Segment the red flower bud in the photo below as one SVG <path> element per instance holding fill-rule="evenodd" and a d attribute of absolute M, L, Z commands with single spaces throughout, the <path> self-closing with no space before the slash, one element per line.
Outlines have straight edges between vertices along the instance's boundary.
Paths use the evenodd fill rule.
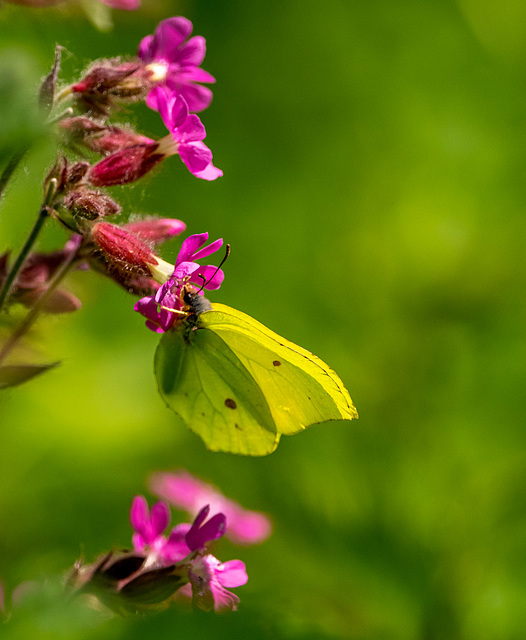
<path fill-rule="evenodd" d="M 135 267 L 138 274 L 149 274 L 149 265 L 157 265 L 158 261 L 148 245 L 131 232 L 127 231 L 121 227 L 105 222 L 98 222 L 92 228 L 91 232 L 94 241 L 111 265 L 118 266 L 122 266 Z"/>
<path fill-rule="evenodd" d="M 155 244 L 159 244 L 183 232 L 186 228 L 185 223 L 177 219 L 165 218 L 147 218 L 129 223 L 125 225 L 126 230 L 130 231 L 143 240 L 151 242 Z"/>
<path fill-rule="evenodd" d="M 164 159 L 165 155 L 157 152 L 158 148 L 157 142 L 138 144 L 118 151 L 108 156 L 93 166 L 89 173 L 88 178 L 91 183 L 96 186 L 106 186 L 121 185 L 133 182 L 137 180 L 147 173 L 156 165 Z"/>

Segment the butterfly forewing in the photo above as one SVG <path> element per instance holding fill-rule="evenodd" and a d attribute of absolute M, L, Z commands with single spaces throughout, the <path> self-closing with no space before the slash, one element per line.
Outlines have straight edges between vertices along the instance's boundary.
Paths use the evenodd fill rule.
<path fill-rule="evenodd" d="M 186 339 L 183 330 L 167 332 L 162 338 L 155 357 L 155 370 L 160 393 L 169 407 L 181 417 L 188 427 L 202 438 L 209 449 L 249 455 L 266 455 L 276 448 L 279 438 L 274 421 L 266 399 L 256 382 L 236 355 L 217 334 L 206 329 L 191 330 Z"/>
<path fill-rule="evenodd" d="M 316 356 L 276 334 L 249 316 L 222 304 L 213 304 L 214 311 L 202 314 L 199 322 L 200 326 L 210 329 L 228 345 L 255 381 L 265 396 L 275 421 L 278 432 L 284 434 L 294 434 L 310 425 L 331 420 L 349 420 L 359 417 L 348 392 L 335 372 Z"/>

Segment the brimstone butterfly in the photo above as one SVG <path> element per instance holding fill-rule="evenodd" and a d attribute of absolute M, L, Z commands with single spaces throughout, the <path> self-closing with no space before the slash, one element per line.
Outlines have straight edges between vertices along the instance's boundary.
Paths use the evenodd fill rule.
<path fill-rule="evenodd" d="M 281 337 L 246 314 L 222 304 L 211 304 L 205 297 L 188 291 L 184 296 L 188 311 L 174 327 L 163 335 L 155 355 L 155 371 L 159 391 L 169 408 L 179 415 L 188 427 L 200 436 L 210 450 L 257 456 L 267 455 L 277 447 L 281 434 L 292 435 L 314 424 L 334 420 L 349 420 L 359 417 L 348 392 L 334 371 L 315 355 Z"/>

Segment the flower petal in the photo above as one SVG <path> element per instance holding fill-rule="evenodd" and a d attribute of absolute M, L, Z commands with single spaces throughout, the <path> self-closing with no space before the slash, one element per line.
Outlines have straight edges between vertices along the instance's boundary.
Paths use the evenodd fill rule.
<path fill-rule="evenodd" d="M 220 565 L 216 569 L 216 574 L 218 579 L 222 586 L 229 588 L 245 585 L 248 580 L 245 563 L 239 560 L 232 560 Z"/>
<path fill-rule="evenodd" d="M 203 140 L 206 136 L 206 130 L 199 117 L 195 113 L 187 116 L 184 120 L 178 127 L 177 136 L 180 141 L 188 142 L 199 141 Z"/>
<path fill-rule="evenodd" d="M 215 83 L 216 81 L 214 76 L 202 69 L 198 67 L 193 66 L 189 66 L 181 69 L 178 74 L 180 81 L 191 82 L 196 82 Z"/>
<path fill-rule="evenodd" d="M 154 34 L 155 45 L 153 54 L 155 58 L 163 59 L 169 61 L 177 61 L 179 57 L 179 53 L 178 49 L 181 44 L 191 33 L 193 29 L 192 23 L 184 17 L 179 16 L 163 20 L 156 28 Z"/>
<path fill-rule="evenodd" d="M 142 531 L 146 526 L 149 521 L 149 510 L 147 500 L 141 495 L 133 497 L 130 513 L 130 521 L 132 528 L 136 531 Z"/>
<path fill-rule="evenodd" d="M 139 45 L 137 53 L 138 57 L 145 61 L 149 61 L 153 58 L 152 51 L 154 36 L 152 35 L 148 35 L 142 39 Z"/>
<path fill-rule="evenodd" d="M 213 290 L 219 289 L 224 279 L 224 272 L 220 269 L 218 270 L 216 266 L 211 265 L 202 266 L 191 274 L 191 281 L 201 287 L 205 283 L 204 289 Z"/>
<path fill-rule="evenodd" d="M 196 84 L 183 84 L 179 83 L 179 92 L 186 101 L 190 112 L 198 112 L 207 108 L 211 103 L 213 96 L 212 91 L 207 87 Z M 166 82 L 167 86 L 171 86 L 170 77 L 169 75 Z"/>
<path fill-rule="evenodd" d="M 212 156 L 210 149 L 203 144 L 198 142 L 184 142 L 179 145 L 179 154 L 183 162 L 192 174 L 196 175 L 202 173 L 211 164 Z"/>
<path fill-rule="evenodd" d="M 150 521 L 152 529 L 152 533 L 156 536 L 160 535 L 164 531 L 168 525 L 170 520 L 170 512 L 169 508 L 167 504 L 161 501 L 157 503 L 153 506 L 151 510 Z"/>
<path fill-rule="evenodd" d="M 195 255 L 199 255 L 199 249 L 205 244 L 208 239 L 208 231 L 200 234 L 194 234 L 184 240 L 176 260 L 176 265 L 184 261 L 192 261 Z"/>
<path fill-rule="evenodd" d="M 202 63 L 206 53 L 206 42 L 204 37 L 200 36 L 195 36 L 186 41 L 188 42 L 181 47 L 180 46 L 178 62 L 182 65 L 191 65 L 198 66 Z"/>

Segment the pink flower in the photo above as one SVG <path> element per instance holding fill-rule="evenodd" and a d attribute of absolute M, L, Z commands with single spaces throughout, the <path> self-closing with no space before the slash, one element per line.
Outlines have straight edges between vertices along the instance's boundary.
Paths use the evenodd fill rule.
<path fill-rule="evenodd" d="M 223 175 L 223 172 L 212 164 L 212 151 L 202 142 L 206 136 L 206 131 L 198 116 L 194 114 L 189 114 L 189 106 L 183 97 L 173 94 L 163 87 L 158 87 L 151 92 L 155 95 L 158 109 L 164 123 L 171 134 L 158 142 L 157 153 L 167 155 L 179 154 L 182 160 L 192 174 L 199 178 L 211 181 Z"/>
<path fill-rule="evenodd" d="M 196 35 L 188 40 L 193 28 L 192 23 L 184 17 L 173 17 L 160 22 L 153 35 L 146 36 L 141 42 L 138 49 L 138 56 L 146 63 L 159 67 L 157 71 L 170 91 L 183 97 L 187 103 L 191 112 L 198 112 L 208 107 L 212 99 L 212 91 L 197 83 L 215 83 L 215 78 L 199 67 L 203 60 L 206 52 L 205 38 Z M 153 109 L 158 110 L 157 95 L 151 91 L 147 98 L 147 104 Z"/>
<path fill-rule="evenodd" d="M 189 576 L 193 596 L 197 606 L 206 611 L 213 609 L 217 612 L 231 610 L 235 611 L 239 602 L 238 596 L 229 591 L 226 587 L 230 588 L 244 585 L 248 580 L 245 565 L 241 560 L 233 560 L 222 564 L 219 560 L 212 555 L 206 555 L 197 559 L 193 564 Z M 189 587 L 183 587 L 180 591 L 188 595 Z"/>
<path fill-rule="evenodd" d="M 205 483 L 184 470 L 180 470 L 172 473 L 160 472 L 152 475 L 149 483 L 151 491 L 162 499 L 179 508 L 186 510 L 193 517 L 203 503 L 210 504 L 212 510 L 223 512 L 227 516 L 228 526 L 226 536 L 236 543 L 248 545 L 261 543 L 271 535 L 271 524 L 269 519 L 265 514 L 247 510 L 232 500 L 227 498 L 213 486 Z"/>
<path fill-rule="evenodd" d="M 184 288 L 192 284 L 197 285 L 199 289 L 204 284 L 204 289 L 213 290 L 219 288 L 224 278 L 224 272 L 212 265 L 200 265 L 195 261 L 208 256 L 220 248 L 223 243 L 222 239 L 218 239 L 207 246 L 203 246 L 208 238 L 208 232 L 192 235 L 183 242 L 175 263 L 171 277 L 166 279 L 154 296 L 148 296 L 140 299 L 133 308 L 147 318 L 146 327 L 158 333 L 163 333 L 170 330 L 179 315 L 170 310 L 182 311 L 185 305 L 182 295 Z M 159 274 L 158 280 L 162 280 L 165 268 L 163 264 L 163 274 Z M 150 266 L 150 270 L 155 269 Z"/>
<path fill-rule="evenodd" d="M 199 178 L 211 181 L 223 175 L 222 171 L 213 165 L 211 151 L 203 142 L 207 132 L 196 114 L 189 114 L 187 104 L 183 98 L 174 96 L 166 88 L 158 87 L 154 91 L 157 98 L 160 113 L 170 134 L 157 141 L 141 136 L 142 141 L 115 151 L 91 167 L 88 174 L 88 178 L 92 185 L 101 187 L 127 184 L 138 180 L 166 158 L 178 154 L 191 173 Z"/>
<path fill-rule="evenodd" d="M 170 512 L 168 506 L 163 502 L 159 502 L 154 505 L 150 511 L 146 499 L 142 496 L 135 496 L 132 502 L 130 513 L 130 522 L 134 531 L 132 540 L 135 551 L 142 553 L 147 552 L 150 550 L 161 551 L 167 541 L 162 534 L 169 524 L 170 518 Z"/>
<path fill-rule="evenodd" d="M 170 521 L 170 511 L 165 502 L 157 502 L 150 511 L 146 499 L 139 495 L 133 499 L 130 511 L 130 522 L 134 531 L 132 539 L 134 550 L 145 555 L 153 555 L 161 564 L 168 565 L 181 560 L 194 551 L 199 552 L 205 549 L 208 542 L 216 540 L 223 536 L 226 528 L 226 517 L 221 513 L 217 513 L 207 521 L 210 510 L 208 505 L 204 506 L 197 515 L 192 525 L 184 523 L 180 524 L 173 528 L 168 538 L 163 535 Z"/>

